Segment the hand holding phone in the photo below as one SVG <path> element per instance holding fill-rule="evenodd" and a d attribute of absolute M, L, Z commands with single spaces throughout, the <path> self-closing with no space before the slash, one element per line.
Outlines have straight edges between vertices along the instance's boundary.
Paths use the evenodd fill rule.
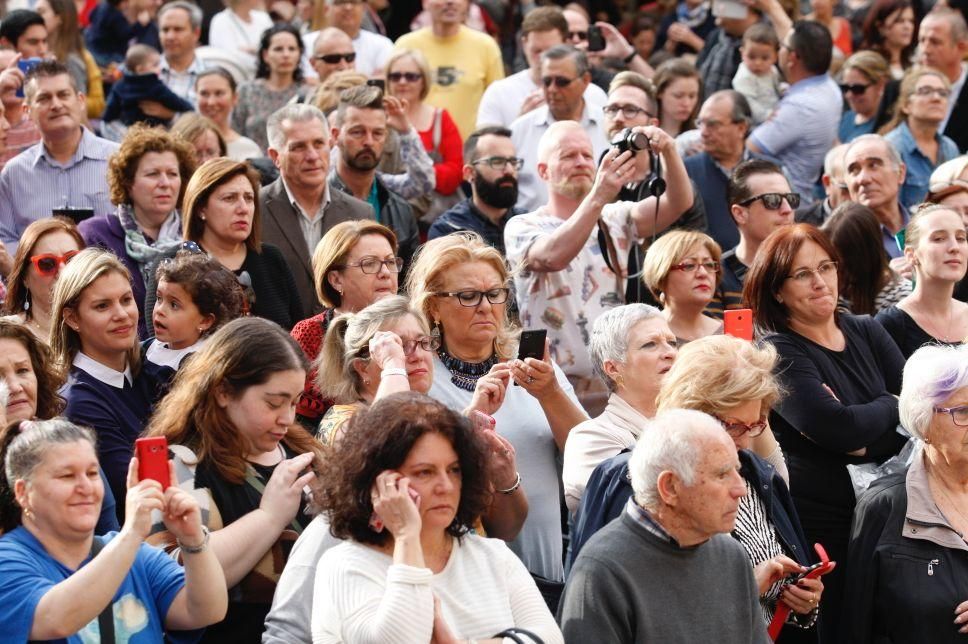
<path fill-rule="evenodd" d="M 38 57 L 31 57 L 33 58 L 22 59 L 17 62 L 17 66 L 23 73 L 26 78 L 30 71 L 40 63 L 42 59 Z M 24 98 L 24 85 L 26 84 L 26 80 L 16 91 L 16 97 L 20 98 Z"/>
<path fill-rule="evenodd" d="M 524 331 L 520 335 L 517 359 L 524 361 L 528 358 L 533 358 L 537 360 L 543 360 L 545 351 L 545 346 L 547 334 L 547 329 L 533 329 Z M 515 387 L 519 384 L 515 381 Z"/>
<path fill-rule="evenodd" d="M 588 51 L 593 52 L 603 51 L 606 47 L 604 35 L 601 28 L 595 25 L 590 25 L 587 32 Z"/>
<path fill-rule="evenodd" d="M 139 481 L 147 479 L 158 481 L 164 490 L 171 486 L 167 439 L 163 436 L 160 437 L 140 438 L 135 441 L 135 449 L 138 460 L 138 477 Z"/>

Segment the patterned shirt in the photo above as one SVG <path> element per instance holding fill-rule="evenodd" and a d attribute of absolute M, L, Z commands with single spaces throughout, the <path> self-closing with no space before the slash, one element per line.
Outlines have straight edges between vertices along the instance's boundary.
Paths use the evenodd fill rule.
<path fill-rule="evenodd" d="M 197 107 L 197 98 L 195 86 L 198 75 L 206 69 L 206 65 L 197 55 L 186 70 L 181 72 L 172 69 L 163 55 L 161 61 L 161 70 L 159 76 L 164 84 L 174 93 Z"/>

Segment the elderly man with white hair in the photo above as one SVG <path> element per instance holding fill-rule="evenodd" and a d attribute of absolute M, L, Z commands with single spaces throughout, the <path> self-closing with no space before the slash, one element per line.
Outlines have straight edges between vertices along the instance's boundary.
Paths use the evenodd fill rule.
<path fill-rule="evenodd" d="M 634 494 L 621 516 L 597 533 L 581 551 L 568 579 L 559 611 L 560 623 L 567 642 L 684 642 L 763 643 L 770 642 L 760 613 L 757 584 L 743 547 L 728 534 L 734 527 L 740 499 L 746 495 L 746 484 L 739 473 L 740 463 L 735 446 L 718 421 L 699 411 L 674 409 L 658 414 L 636 444 L 628 465 Z"/>
<path fill-rule="evenodd" d="M 849 143 L 844 155 L 845 180 L 851 200 L 867 206 L 873 210 L 881 226 L 883 246 L 891 258 L 900 258 L 903 254 L 894 236 L 906 226 L 911 214 L 899 200 L 900 190 L 906 175 L 906 168 L 898 152 L 888 140 L 878 134 L 866 134 L 858 137 Z"/>
<path fill-rule="evenodd" d="M 968 533 L 968 363 L 968 345 L 954 346 L 924 346 L 912 354 L 905 365 L 899 403 L 901 425 L 921 441 L 908 470 L 877 480 L 856 504 L 848 556 L 844 603 L 851 608 L 842 616 L 840 641 L 858 643 L 885 641 L 908 642 L 964 642 L 968 633 L 968 596 L 964 584 L 968 576 L 968 547 L 963 537 Z"/>
<path fill-rule="evenodd" d="M 504 232 L 508 260 L 516 270 L 514 278 L 521 322 L 524 328 L 547 328 L 553 358 L 565 372 L 589 415 L 594 417 L 603 411 L 607 394 L 604 384 L 594 375 L 587 348 L 591 326 L 602 312 L 623 304 L 630 246 L 668 227 L 692 204 L 693 194 L 684 167 L 671 137 L 656 126 L 637 126 L 634 131 L 648 138 L 655 152 L 662 157 L 669 188 L 659 202 L 651 196 L 637 202 L 612 202 L 636 171 L 632 153 L 609 149 L 597 169 L 591 140 L 580 124 L 571 120 L 552 123 L 539 142 L 537 170 L 539 178 L 548 185 L 548 205 L 510 219 Z"/>

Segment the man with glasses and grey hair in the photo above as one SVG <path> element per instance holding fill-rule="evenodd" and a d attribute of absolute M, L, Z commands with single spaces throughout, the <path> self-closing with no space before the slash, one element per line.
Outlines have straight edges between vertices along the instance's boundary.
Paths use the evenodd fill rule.
<path fill-rule="evenodd" d="M 315 291 L 311 255 L 324 234 L 335 225 L 344 221 L 374 219 L 374 211 L 370 205 L 338 190 L 330 190 L 327 183 L 330 167 L 331 133 L 326 117 L 318 108 L 305 104 L 292 104 L 282 108 L 270 116 L 267 123 L 268 154 L 281 173 L 277 180 L 261 189 L 259 197 L 263 221 L 263 240 L 278 247 L 282 252 L 293 274 L 304 309 L 304 320 L 318 313 L 323 309 Z"/>
<path fill-rule="evenodd" d="M 205 63 L 195 54 L 200 38 L 203 15 L 201 10 L 196 4 L 183 0 L 177 0 L 162 6 L 158 13 L 158 26 L 162 50 L 160 78 L 176 95 L 197 106 L 197 99 L 195 87 L 197 76 L 206 69 Z"/>
<path fill-rule="evenodd" d="M 547 189 L 536 173 L 539 142 L 552 123 L 569 120 L 577 122 L 584 129 L 592 143 L 593 154 L 597 160 L 609 146 L 604 129 L 604 115 L 601 107 L 587 102 L 583 96 L 590 82 L 590 75 L 587 57 L 583 51 L 569 45 L 557 45 L 541 54 L 541 79 L 545 104 L 516 119 L 511 126 L 513 144 L 524 164 L 519 176 L 520 192 L 518 204 L 526 210 L 534 210 L 546 203 L 548 199 Z"/>

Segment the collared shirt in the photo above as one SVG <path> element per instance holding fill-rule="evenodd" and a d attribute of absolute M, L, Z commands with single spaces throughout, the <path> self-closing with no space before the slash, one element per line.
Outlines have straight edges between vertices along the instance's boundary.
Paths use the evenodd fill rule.
<path fill-rule="evenodd" d="M 531 69 L 527 68 L 519 72 L 491 84 L 485 91 L 478 109 L 476 122 L 478 127 L 489 125 L 502 125 L 508 128 L 520 115 L 521 107 L 528 95 L 541 89 L 533 79 Z M 583 94 L 584 101 L 603 107 L 607 102 L 607 94 L 597 85 L 590 83 Z"/>
<path fill-rule="evenodd" d="M 101 363 L 96 361 L 82 352 L 78 352 L 73 361 L 73 366 L 85 372 L 103 383 L 118 389 L 123 389 L 126 380 L 129 386 L 133 383 L 133 376 L 129 366 L 126 365 L 124 372 L 117 371 Z"/>
<path fill-rule="evenodd" d="M 925 540 L 943 547 L 967 551 L 966 536 L 959 533 L 938 506 L 930 487 L 930 483 L 924 461 L 923 451 L 917 449 L 905 479 L 905 485 L 907 497 L 907 506 L 905 522 L 902 528 L 902 536 L 906 538 Z"/>
<path fill-rule="evenodd" d="M 30 118 L 25 116 L 16 125 L 12 125 L 8 131 L 4 149 L 0 154 L 0 170 L 12 159 L 28 148 L 38 143 L 41 139 L 41 134 L 39 129 L 36 125 Z"/>
<path fill-rule="evenodd" d="M 898 247 L 897 241 L 894 233 L 890 231 L 887 227 L 881 224 L 882 238 L 883 245 L 890 258 L 896 258 L 903 255 L 903 250 Z M 902 221 L 902 229 L 906 227 L 911 215 L 908 210 L 903 204 L 899 202 L 898 206 Z"/>
<path fill-rule="evenodd" d="M 950 98 L 948 102 L 948 108 L 946 117 L 939 127 L 939 132 L 944 132 L 952 114 L 957 104 L 963 88 L 968 77 L 968 63 L 962 63 L 961 70 L 961 74 L 957 80 L 952 84 Z"/>
<path fill-rule="evenodd" d="M 546 104 L 518 118 L 511 126 L 513 144 L 519 158 L 523 159 L 524 164 L 519 174 L 519 196 L 517 205 L 527 211 L 534 211 L 548 203 L 547 185 L 537 176 L 537 158 L 538 144 L 542 136 L 555 120 Z M 599 159 L 609 146 L 604 129 L 604 116 L 602 107 L 585 102 L 579 123 L 591 139 L 594 159 Z"/>
<path fill-rule="evenodd" d="M 924 200 L 928 193 L 931 174 L 938 165 L 955 158 L 959 155 L 957 144 L 950 138 L 942 134 L 940 129 L 934 134 L 938 145 L 937 162 L 934 162 L 925 155 L 918 146 L 906 121 L 902 121 L 899 126 L 883 137 L 892 144 L 900 155 L 906 169 L 905 178 L 898 198 L 905 207 L 910 208 Z"/>
<path fill-rule="evenodd" d="M 167 367 L 177 371 L 183 359 L 188 356 L 200 350 L 204 346 L 206 339 L 201 338 L 193 344 L 180 350 L 172 349 L 168 344 L 156 339 L 151 342 L 145 354 L 145 360 L 154 364 Z"/>
<path fill-rule="evenodd" d="M 771 157 L 781 165 L 790 179 L 793 190 L 799 193 L 804 201 L 813 203 L 813 186 L 820 175 L 824 158 L 836 139 L 841 118 L 843 98 L 839 88 L 828 73 L 803 79 L 792 85 L 766 121 L 753 130 L 750 139 L 766 156 Z"/>
<path fill-rule="evenodd" d="M 299 215 L 298 219 L 301 231 L 308 247 L 310 256 L 312 255 L 317 245 L 324 235 L 323 225 L 324 211 L 330 200 L 328 183 L 326 184 L 321 202 L 317 211 L 313 217 L 310 217 L 297 202 L 289 188 L 284 178 L 282 178 L 283 185 L 290 203 Z"/>
<path fill-rule="evenodd" d="M 161 59 L 161 70 L 159 76 L 165 85 L 174 93 L 197 107 L 197 96 L 195 86 L 198 75 L 208 68 L 197 54 L 187 69 L 181 72 L 172 69 L 164 55 Z"/>
<path fill-rule="evenodd" d="M 678 546 L 678 542 L 654 519 L 648 511 L 635 502 L 634 497 L 628 500 L 626 507 L 626 514 L 636 522 L 640 526 L 655 536 L 669 542 L 670 544 Z"/>
<path fill-rule="evenodd" d="M 110 199 L 106 178 L 108 158 L 119 148 L 118 144 L 98 137 L 83 127 L 82 135 L 72 159 L 62 164 L 50 156 L 43 142 L 36 144 L 8 162 L 0 175 L 0 240 L 7 246 L 8 252 L 14 253 L 25 228 L 33 221 L 50 216 L 53 209 L 66 207 L 81 208 L 93 208 L 95 216 L 112 214 L 115 208 Z"/>

